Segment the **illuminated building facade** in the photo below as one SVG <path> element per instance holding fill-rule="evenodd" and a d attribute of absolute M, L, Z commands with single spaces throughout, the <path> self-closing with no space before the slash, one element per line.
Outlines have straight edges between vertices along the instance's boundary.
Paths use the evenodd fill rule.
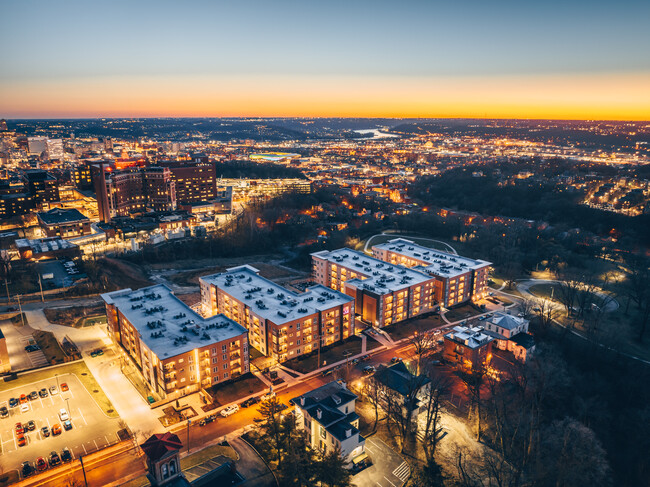
<path fill-rule="evenodd" d="M 152 390 L 162 398 L 179 397 L 222 382 L 234 379 L 250 371 L 247 330 L 222 314 L 205 319 L 180 300 L 164 285 L 156 285 L 134 291 L 128 289 L 102 294 L 106 306 L 109 336 L 120 345 L 137 365 L 144 379 Z"/>
<path fill-rule="evenodd" d="M 397 238 L 383 244 L 372 246 L 373 256 L 383 261 L 419 270 L 436 278 L 435 293 L 435 300 L 447 308 L 471 300 L 477 301 L 487 296 L 488 276 L 491 263 L 485 261 L 471 259 L 422 246 L 404 238 Z"/>
<path fill-rule="evenodd" d="M 311 287 L 301 294 L 296 293 L 260 276 L 257 269 L 246 265 L 229 269 L 224 273 L 200 277 L 202 303 L 204 314 L 210 315 L 221 313 L 249 329 L 249 343 L 263 354 L 281 362 L 318 349 L 319 339 L 322 346 L 326 346 L 355 334 L 355 314 L 353 298 L 344 294 L 319 285 Z"/>
<path fill-rule="evenodd" d="M 55 208 L 47 212 L 38 213 L 37 215 L 40 227 L 44 232 L 47 237 L 55 237 L 68 238 L 81 236 L 91 234 L 91 229 L 90 220 L 84 215 L 76 209 L 69 209 Z"/>
<path fill-rule="evenodd" d="M 318 283 L 354 297 L 358 314 L 364 322 L 376 327 L 382 327 L 433 311 L 437 308 L 434 295 L 435 278 L 427 274 L 398 265 L 390 264 L 350 249 L 343 248 L 333 251 L 320 251 L 312 254 L 312 278 Z"/>

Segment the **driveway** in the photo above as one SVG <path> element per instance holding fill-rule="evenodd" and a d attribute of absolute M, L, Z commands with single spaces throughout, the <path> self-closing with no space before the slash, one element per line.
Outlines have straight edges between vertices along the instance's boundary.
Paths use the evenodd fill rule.
<path fill-rule="evenodd" d="M 365 449 L 373 463 L 373 465 L 358 473 L 352 478 L 352 485 L 359 487 L 400 487 L 407 481 L 410 475 L 410 466 L 405 462 L 401 456 L 380 439 L 374 437 L 366 438 Z"/>

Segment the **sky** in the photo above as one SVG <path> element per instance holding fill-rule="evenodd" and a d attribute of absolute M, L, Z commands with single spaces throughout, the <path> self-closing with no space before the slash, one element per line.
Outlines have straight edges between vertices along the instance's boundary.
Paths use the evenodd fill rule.
<path fill-rule="evenodd" d="M 0 118 L 142 117 L 149 116 L 329 116 L 537 118 L 650 120 L 650 2 L 637 0 L 605 1 L 473 1 L 346 0 L 303 1 L 149 1 L 0 0 Z"/>

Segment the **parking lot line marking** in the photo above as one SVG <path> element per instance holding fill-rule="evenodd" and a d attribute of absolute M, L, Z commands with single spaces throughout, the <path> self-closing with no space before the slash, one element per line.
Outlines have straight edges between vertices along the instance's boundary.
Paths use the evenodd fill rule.
<path fill-rule="evenodd" d="M 4 454 L 4 451 L 2 439 L 1 434 L 0 436 L 0 454 Z"/>
<path fill-rule="evenodd" d="M 88 453 L 86 449 L 84 444 L 82 444 L 82 446 L 84 450 L 85 454 L 87 454 Z"/>
<path fill-rule="evenodd" d="M 104 437 L 106 440 L 108 446 L 110 446 L 111 443 L 106 435 Z"/>
<path fill-rule="evenodd" d="M 374 451 L 368 447 L 366 444 L 366 447 L 365 447 L 367 451 L 368 451 L 372 454 L 374 454 Z"/>
<path fill-rule="evenodd" d="M 93 442 L 95 445 L 96 450 L 99 450 L 99 448 L 97 444 L 96 440 L 93 440 Z"/>
<path fill-rule="evenodd" d="M 82 413 L 80 409 L 78 407 L 78 410 L 85 424 L 86 426 L 87 424 L 87 420 L 86 422 L 85 418 Z"/>
<path fill-rule="evenodd" d="M 389 479 L 384 476 L 385 480 L 390 483 L 393 487 L 396 487 L 394 483 L 392 483 Z"/>

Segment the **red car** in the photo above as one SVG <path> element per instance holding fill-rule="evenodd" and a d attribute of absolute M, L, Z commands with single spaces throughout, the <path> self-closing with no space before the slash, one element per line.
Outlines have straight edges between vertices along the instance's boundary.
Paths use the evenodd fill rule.
<path fill-rule="evenodd" d="M 25 436 L 21 434 L 17 438 L 17 442 L 19 447 L 25 446 L 27 442 Z"/>
<path fill-rule="evenodd" d="M 48 464 L 44 458 L 42 457 L 38 457 L 35 463 L 37 469 L 40 473 L 48 469 Z"/>
<path fill-rule="evenodd" d="M 24 433 L 24 429 L 21 423 L 19 422 L 15 424 L 15 434 L 18 436 Z"/>
<path fill-rule="evenodd" d="M 26 395 L 25 394 L 21 394 L 19 400 L 21 405 L 24 404 L 26 404 L 28 401 L 28 399 Z"/>
<path fill-rule="evenodd" d="M 56 424 L 51 428 L 51 432 L 53 436 L 57 436 L 57 435 L 61 434 L 62 430 L 60 424 Z"/>
<path fill-rule="evenodd" d="M 63 392 L 70 390 L 67 384 L 68 383 L 62 383 L 60 386 L 60 390 Z"/>

